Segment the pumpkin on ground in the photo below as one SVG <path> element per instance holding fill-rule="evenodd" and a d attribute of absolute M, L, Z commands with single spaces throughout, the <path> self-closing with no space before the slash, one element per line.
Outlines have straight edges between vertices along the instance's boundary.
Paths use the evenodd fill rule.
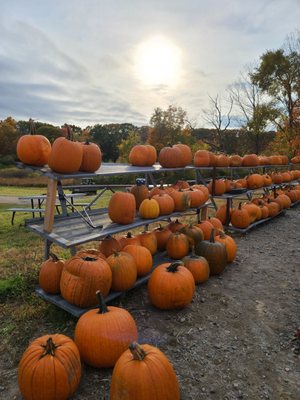
<path fill-rule="evenodd" d="M 107 262 L 99 256 L 90 254 L 92 255 L 85 258 L 77 255 L 74 256 L 66 262 L 61 276 L 60 287 L 62 297 L 70 303 L 82 307 L 91 307 L 97 303 L 95 292 L 100 289 L 104 296 L 106 296 L 111 288 L 112 278 L 111 268 Z"/>
<path fill-rule="evenodd" d="M 62 272 L 64 265 L 64 260 L 58 258 L 55 254 L 50 252 L 50 258 L 43 263 L 40 269 L 39 274 L 39 285 L 46 293 L 55 294 L 60 293 L 60 281 Z"/>
<path fill-rule="evenodd" d="M 111 220 L 116 223 L 121 224 L 128 224 L 132 223 L 135 217 L 136 211 L 136 201 L 134 195 L 130 193 L 120 192 L 115 192 L 111 197 L 109 202 L 108 209 L 108 213 Z"/>
<path fill-rule="evenodd" d="M 79 170 L 85 172 L 91 172 L 91 173 L 96 171 L 100 168 L 102 160 L 102 154 L 100 149 L 98 145 L 94 143 L 92 143 L 88 140 L 86 140 L 86 142 L 82 144 L 82 148 L 83 152 L 82 157 L 82 161 Z"/>
<path fill-rule="evenodd" d="M 136 281 L 137 275 L 137 269 L 135 261 L 133 257 L 129 253 L 122 251 L 118 252 L 115 252 L 106 259 L 107 262 L 111 268 L 112 274 L 112 280 L 111 289 L 115 291 L 125 291 L 129 290 L 133 286 Z"/>
<path fill-rule="evenodd" d="M 128 245 L 123 248 L 124 252 L 128 253 L 134 258 L 138 276 L 143 276 L 148 274 L 151 270 L 152 269 L 153 261 L 151 253 L 147 248 L 143 246 L 133 245 Z"/>
<path fill-rule="evenodd" d="M 182 308 L 188 305 L 192 300 L 195 289 L 195 282 L 192 273 L 185 267 L 181 261 L 177 261 L 173 263 L 165 263 L 156 267 L 152 273 L 148 282 L 148 292 L 151 304 L 160 309 L 173 309 Z"/>
<path fill-rule="evenodd" d="M 210 269 L 210 275 L 217 275 L 222 273 L 226 267 L 227 259 L 226 246 L 222 243 L 216 242 L 215 239 L 214 228 L 211 233 L 210 239 L 209 241 L 205 240 L 197 243 L 195 247 L 195 254 L 202 256 L 207 259 Z"/>
<path fill-rule="evenodd" d="M 52 146 L 51 152 L 49 156 L 48 163 L 49 167 L 54 171 L 60 173 L 67 173 L 65 174 L 73 173 L 79 171 L 82 162 L 83 152 L 82 144 L 78 142 L 73 141 L 73 134 L 70 127 L 67 126 L 68 133 L 67 137 L 60 137 L 55 140 Z"/>
<path fill-rule="evenodd" d="M 110 400 L 180 400 L 180 393 L 179 384 L 174 370 L 172 365 L 165 355 L 157 348 L 147 344 L 139 345 L 133 342 L 126 351 L 121 356 L 117 362 L 113 370 L 110 391 Z"/>
<path fill-rule="evenodd" d="M 41 135 L 35 135 L 36 131 L 34 123 L 31 118 L 29 121 L 30 130 L 30 134 L 22 135 L 18 140 L 16 150 L 19 160 L 26 164 L 37 166 L 42 166 L 48 163 L 49 156 L 51 152 L 51 145 L 49 141 L 45 136 Z"/>
<path fill-rule="evenodd" d="M 118 359 L 132 341 L 136 341 L 138 336 L 136 324 L 130 313 L 124 309 L 117 307 L 106 305 L 100 292 L 96 292 L 99 304 L 99 308 L 88 311 L 81 316 L 78 321 L 75 328 L 74 338 L 79 350 L 82 360 L 89 365 L 98 368 L 106 368 L 113 367 Z"/>
<path fill-rule="evenodd" d="M 166 249 L 168 256 L 174 259 L 181 259 L 188 254 L 189 250 L 189 241 L 186 235 L 180 232 L 180 231 L 178 232 L 172 233 L 168 239 L 166 247 Z"/>
<path fill-rule="evenodd" d="M 51 335 L 45 335 L 34 340 L 26 349 L 20 361 L 18 369 L 18 382 L 20 390 L 24 400 L 68 400 L 77 388 L 80 381 L 81 373 L 81 366 L 80 355 L 77 347 L 73 340 L 66 336 L 61 334 L 55 334 Z"/>
<path fill-rule="evenodd" d="M 187 256 L 183 258 L 183 262 L 185 267 L 191 272 L 194 278 L 196 284 L 201 283 L 203 283 L 208 280 L 210 274 L 210 270 L 208 262 L 204 257 L 196 255 L 193 251 L 193 254 Z"/>

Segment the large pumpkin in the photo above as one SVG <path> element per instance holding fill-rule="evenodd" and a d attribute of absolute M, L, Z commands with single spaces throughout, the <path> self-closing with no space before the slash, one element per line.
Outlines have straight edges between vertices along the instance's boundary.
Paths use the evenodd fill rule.
<path fill-rule="evenodd" d="M 73 141 L 73 135 L 71 130 L 69 126 L 67 126 L 68 132 L 68 137 L 60 137 L 55 140 L 52 146 L 52 149 L 48 160 L 48 164 L 51 169 L 56 172 L 61 173 L 73 173 L 79 171 L 82 161 L 83 155 L 83 151 L 82 144 L 78 142 Z"/>
<path fill-rule="evenodd" d="M 81 364 L 79 351 L 73 340 L 66 336 L 61 334 L 55 334 L 51 335 L 45 335 L 34 340 L 25 351 L 20 361 L 18 369 L 18 382 L 20 390 L 24 400 L 67 400 L 76 390 L 80 381 L 81 373 Z"/>
<path fill-rule="evenodd" d="M 39 286 L 47 293 L 56 294 L 60 292 L 60 281 L 62 272 L 64 265 L 64 260 L 58 258 L 55 254 L 50 252 L 50 258 L 44 262 L 41 267 L 39 273 Z"/>
<path fill-rule="evenodd" d="M 115 192 L 111 197 L 109 202 L 108 209 L 108 213 L 111 220 L 116 223 L 121 224 L 128 224 L 132 223 L 135 217 L 136 213 L 136 201 L 134 196 L 132 193 L 120 192 Z"/>
<path fill-rule="evenodd" d="M 107 307 L 99 291 L 97 293 L 99 308 L 91 310 L 83 314 L 79 319 L 75 328 L 74 338 L 77 345 L 82 359 L 87 364 L 99 368 L 106 368 L 113 367 L 118 359 L 132 341 L 136 341 L 138 336 L 136 324 L 130 313 L 124 309 L 112 306 Z"/>
<path fill-rule="evenodd" d="M 151 145 L 135 145 L 131 150 L 129 154 L 129 161 L 132 165 L 137 166 L 152 166 L 156 161 L 157 157 L 157 153 L 155 147 Z"/>
<path fill-rule="evenodd" d="M 185 162 L 185 158 L 182 151 L 179 147 L 175 147 L 175 146 L 171 147 L 167 146 L 167 147 L 162 148 L 159 153 L 158 160 L 162 167 L 167 168 L 173 168 L 182 167 L 186 166 Z"/>
<path fill-rule="evenodd" d="M 210 275 L 217 275 L 223 272 L 226 266 L 227 260 L 226 246 L 222 243 L 215 242 L 214 235 L 214 230 L 212 230 L 211 235 L 209 241 L 205 240 L 197 243 L 195 246 L 195 252 L 196 254 L 204 257 L 208 261 L 210 269 Z"/>
<path fill-rule="evenodd" d="M 106 296 L 111 288 L 112 278 L 112 274 L 111 269 L 107 262 L 97 255 L 85 257 L 76 255 L 65 263 L 60 282 L 60 288 L 62 296 L 67 301 L 80 307 L 91 307 L 97 303 L 95 292 L 100 289 L 104 296 Z"/>
<path fill-rule="evenodd" d="M 180 400 L 180 392 L 179 385 L 173 367 L 165 355 L 157 348 L 147 344 L 139 345 L 133 342 L 126 351 L 121 356 L 114 367 L 110 390 L 110 400 Z"/>
<path fill-rule="evenodd" d="M 151 304 L 160 309 L 173 309 L 182 308 L 188 305 L 192 300 L 195 289 L 195 285 L 194 278 L 190 271 L 185 267 L 181 261 L 179 261 L 172 263 L 164 263 L 155 268 L 150 277 L 148 284 L 148 292 Z"/>
<path fill-rule="evenodd" d="M 49 141 L 45 136 L 41 135 L 36 135 L 35 125 L 31 118 L 29 121 L 30 130 L 30 134 L 22 135 L 18 140 L 16 150 L 18 157 L 23 163 L 36 166 L 42 166 L 48 163 L 49 156 L 51 152 L 51 145 Z"/>
<path fill-rule="evenodd" d="M 85 172 L 91 172 L 91 173 L 96 171 L 100 168 L 102 160 L 102 154 L 100 149 L 98 145 L 89 141 L 90 140 L 86 140 L 86 142 L 82 144 L 83 155 L 82 156 L 82 160 L 79 170 Z"/>

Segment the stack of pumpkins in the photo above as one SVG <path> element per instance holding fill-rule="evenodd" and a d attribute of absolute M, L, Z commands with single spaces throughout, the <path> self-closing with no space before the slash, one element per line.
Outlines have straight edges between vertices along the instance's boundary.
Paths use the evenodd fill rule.
<path fill-rule="evenodd" d="M 87 140 L 84 142 L 77 142 L 73 140 L 73 134 L 71 128 L 66 124 L 67 133 L 66 137 L 60 137 L 54 140 L 53 146 L 45 136 L 36 134 L 34 122 L 30 118 L 29 122 L 30 130 L 30 134 L 21 136 L 18 140 L 16 149 L 18 158 L 25 164 L 41 167 L 47 163 L 54 172 L 70 174 L 78 171 L 92 173 L 99 169 L 102 161 L 102 156 L 101 151 L 98 145 Z"/>
<path fill-rule="evenodd" d="M 109 202 L 108 211 L 110 219 L 114 222 L 120 224 L 128 224 L 132 223 L 136 215 L 136 211 L 139 210 L 139 216 L 144 219 L 152 219 L 162 215 L 168 215 L 176 211 L 181 212 L 191 208 L 196 208 L 204 204 L 209 199 L 209 191 L 205 185 L 196 185 L 190 186 L 188 182 L 184 181 L 179 181 L 175 184 L 166 187 L 162 184 L 149 190 L 142 180 L 137 179 L 136 184 L 131 188 L 129 192 L 117 192 L 112 195 Z"/>
<path fill-rule="evenodd" d="M 256 221 L 263 219 L 275 217 L 277 215 L 283 210 L 290 207 L 292 203 L 294 203 L 300 200 L 300 184 L 295 186 L 289 186 L 285 188 L 278 189 L 274 192 L 261 196 L 243 204 L 239 203 L 238 207 L 234 209 L 230 209 L 228 217 L 233 227 L 243 229 L 247 228 Z M 225 226 L 227 217 L 227 212 L 226 205 L 223 205 L 218 208 L 216 215 L 222 222 Z"/>

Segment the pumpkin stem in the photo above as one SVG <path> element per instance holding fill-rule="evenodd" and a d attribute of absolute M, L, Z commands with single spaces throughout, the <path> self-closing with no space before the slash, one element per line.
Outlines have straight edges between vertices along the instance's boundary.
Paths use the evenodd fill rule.
<path fill-rule="evenodd" d="M 41 356 L 40 358 L 42 358 L 47 355 L 51 355 L 53 356 L 55 355 L 55 351 L 58 346 L 59 348 L 59 345 L 57 345 L 53 342 L 52 337 L 49 337 L 47 340 L 45 345 L 42 345 L 42 346 L 45 350 L 45 351 Z"/>
<path fill-rule="evenodd" d="M 85 261 L 93 262 L 97 260 L 96 258 L 87 256 L 88 257 L 85 257 L 81 258 Z"/>
<path fill-rule="evenodd" d="M 133 359 L 135 360 L 144 361 L 142 360 L 146 357 L 146 353 L 142 348 L 137 342 L 134 342 L 129 345 L 129 349 L 131 352 L 133 356 Z"/>
<path fill-rule="evenodd" d="M 126 236 L 126 238 L 132 238 L 132 233 L 130 232 L 128 232 Z"/>
<path fill-rule="evenodd" d="M 96 313 L 100 314 L 104 314 L 108 312 L 109 312 L 108 308 L 103 297 L 103 296 L 99 290 L 96 292 L 97 300 L 98 298 L 99 307 L 99 311 Z"/>
<path fill-rule="evenodd" d="M 219 231 L 219 236 L 223 239 L 227 238 L 226 237 L 226 235 L 224 231 L 219 229 L 218 233 Z"/>
<path fill-rule="evenodd" d="M 86 139 L 84 144 L 86 145 L 90 145 L 90 142 L 88 138 Z"/>
<path fill-rule="evenodd" d="M 216 241 L 214 240 L 215 236 L 215 229 L 212 229 L 211 232 L 210 236 L 210 240 L 208 240 L 212 243 L 213 243 Z"/>
<path fill-rule="evenodd" d="M 176 261 L 172 263 L 165 269 L 169 272 L 170 272 L 174 273 L 178 271 L 178 267 L 184 264 L 183 263 L 182 261 Z"/>
<path fill-rule="evenodd" d="M 49 252 L 49 255 L 54 262 L 60 261 L 59 260 L 59 259 L 55 253 L 51 252 Z"/>

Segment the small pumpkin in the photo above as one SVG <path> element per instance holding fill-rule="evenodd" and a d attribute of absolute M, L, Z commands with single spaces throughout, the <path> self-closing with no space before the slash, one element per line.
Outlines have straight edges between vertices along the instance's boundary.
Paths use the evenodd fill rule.
<path fill-rule="evenodd" d="M 182 166 L 184 167 L 188 165 L 192 164 L 193 156 L 191 148 L 187 145 L 182 143 L 178 143 L 173 146 L 173 147 L 178 148 L 180 149 L 182 156 Z"/>
<path fill-rule="evenodd" d="M 149 230 L 145 230 L 136 236 L 139 239 L 141 246 L 145 247 L 150 251 L 151 255 L 154 255 L 157 251 L 157 240 L 156 236 L 154 232 Z"/>
<path fill-rule="evenodd" d="M 102 154 L 100 149 L 98 145 L 89 141 L 90 140 L 86 140 L 82 145 L 82 149 L 83 151 L 81 164 L 79 170 L 85 172 L 91 172 L 91 173 L 96 171 L 100 168 L 102 160 Z"/>
<path fill-rule="evenodd" d="M 115 238 L 110 235 L 108 235 L 101 239 L 101 241 L 99 247 L 100 252 L 104 254 L 105 257 L 108 257 L 115 252 L 121 251 L 121 246 L 119 241 Z"/>
<path fill-rule="evenodd" d="M 225 183 L 223 179 L 212 179 L 207 186 L 208 189 L 210 194 L 219 196 L 224 194 L 226 189 Z"/>
<path fill-rule="evenodd" d="M 149 199 L 144 199 L 140 205 L 139 210 L 139 214 L 141 218 L 146 219 L 151 219 L 156 218 L 159 216 L 160 210 L 158 202 L 154 199 L 148 198 Z"/>
<path fill-rule="evenodd" d="M 227 258 L 227 262 L 229 263 L 233 262 L 236 256 L 237 248 L 236 242 L 235 241 L 231 236 L 227 235 L 221 230 L 220 230 L 218 235 L 215 237 L 215 241 L 218 242 L 219 242 L 224 244 L 226 248 Z"/>
<path fill-rule="evenodd" d="M 195 207 L 199 207 L 201 205 L 205 203 L 205 196 L 202 190 L 198 190 L 193 188 L 190 188 L 186 190 L 186 192 L 189 196 L 190 200 L 190 206 L 191 208 Z"/>
<path fill-rule="evenodd" d="M 56 334 L 50 335 L 48 334 L 35 339 L 27 348 L 23 354 L 18 367 L 18 383 L 22 397 L 26 400 L 32 399 L 37 400 L 54 400 L 52 399 L 66 400 L 70 398 L 77 388 L 79 384 L 81 376 L 81 364 L 80 355 L 77 346 L 71 338 L 61 334 Z"/>
<path fill-rule="evenodd" d="M 158 348 L 146 344 L 140 345 L 136 343 L 131 343 L 128 350 L 123 353 L 117 362 L 113 370 L 110 391 L 110 400 L 123 400 L 127 399 L 138 400 L 180 400 L 180 393 L 179 384 L 174 370 L 171 364 L 167 358 Z"/>
<path fill-rule="evenodd" d="M 143 246 L 133 245 L 128 245 L 123 248 L 123 251 L 129 254 L 134 258 L 138 276 L 142 276 L 146 275 L 151 271 L 153 263 L 153 261 L 151 253 L 147 248 Z"/>
<path fill-rule="evenodd" d="M 166 248 L 167 241 L 172 232 L 171 230 L 166 227 L 162 227 L 160 223 L 160 225 L 152 231 L 155 233 L 157 241 L 157 249 L 161 251 L 165 250 Z"/>
<path fill-rule="evenodd" d="M 206 282 L 208 279 L 210 274 L 210 270 L 208 262 L 204 257 L 196 255 L 197 254 L 193 253 L 192 254 L 185 257 L 183 259 L 184 266 L 191 272 L 194 278 L 195 282 L 195 284 L 202 283 Z"/>
<path fill-rule="evenodd" d="M 74 338 L 79 350 L 81 358 L 88 365 L 98 368 L 108 368 L 113 367 L 121 355 L 132 341 L 136 341 L 138 336 L 137 328 L 134 320 L 130 313 L 124 309 L 112 306 L 107 306 L 100 292 L 97 290 L 97 296 L 99 307 L 86 312 L 79 319 L 75 328 Z"/>
<path fill-rule="evenodd" d="M 159 215 L 166 215 L 170 214 L 174 211 L 175 207 L 175 204 L 173 199 L 169 194 L 165 193 L 163 194 L 158 194 L 153 196 L 152 199 L 156 200 L 159 206 Z"/>
<path fill-rule="evenodd" d="M 142 245 L 141 244 L 140 240 L 138 236 L 134 235 L 130 232 L 127 233 L 127 234 L 120 237 L 118 241 L 119 241 L 120 248 L 121 250 L 126 246 L 130 244 L 138 245 Z"/>
<path fill-rule="evenodd" d="M 170 235 L 167 242 L 166 249 L 168 256 L 174 259 L 181 259 L 188 254 L 189 250 L 189 241 L 186 235 L 182 233 L 178 232 L 175 232 Z"/>
<path fill-rule="evenodd" d="M 175 221 L 171 221 L 167 226 L 167 227 L 170 231 L 174 233 L 174 232 L 178 231 L 184 227 L 185 225 L 177 219 Z"/>
<path fill-rule="evenodd" d="M 145 184 L 145 180 L 143 179 L 138 178 L 137 180 L 136 178 L 136 185 L 134 185 L 130 190 L 130 194 L 131 192 L 134 196 L 136 201 L 136 209 L 140 209 L 139 208 L 143 200 L 149 198 L 149 192 L 148 188 Z"/>
<path fill-rule="evenodd" d="M 55 294 L 60 293 L 60 281 L 62 272 L 64 265 L 64 260 L 58 258 L 55 254 L 50 252 L 50 258 L 44 262 L 41 266 L 39 273 L 39 285 L 46 293 Z"/>
<path fill-rule="evenodd" d="M 215 217 L 220 220 L 223 225 L 228 225 L 230 221 L 232 210 L 232 208 L 229 208 L 227 212 L 227 205 L 225 204 L 224 206 L 224 204 L 220 206 L 216 212 Z M 228 211 L 228 216 L 227 214 Z"/>
<path fill-rule="evenodd" d="M 226 266 L 227 261 L 227 257 L 226 248 L 224 244 L 215 241 L 215 233 L 213 228 L 209 241 L 205 240 L 197 243 L 195 247 L 195 254 L 202 256 L 207 259 L 210 269 L 210 275 L 216 275 L 221 274 L 224 270 Z"/>
<path fill-rule="evenodd" d="M 125 291 L 129 290 L 133 286 L 136 281 L 137 275 L 137 269 L 135 261 L 131 254 L 123 251 L 115 252 L 106 259 L 106 260 L 110 267 L 112 272 L 112 279 L 111 290 L 118 291 Z"/>
<path fill-rule="evenodd" d="M 242 208 L 242 203 L 239 203 L 238 208 L 231 211 L 231 223 L 234 227 L 242 229 L 247 228 L 250 224 L 251 221 L 250 218 L 249 214 L 246 209 Z"/>
<path fill-rule="evenodd" d="M 195 283 L 194 278 L 190 271 L 185 267 L 181 261 L 179 261 L 172 263 L 165 263 L 156 267 L 152 273 L 148 282 L 148 292 L 151 303 L 156 307 L 163 310 L 182 308 L 188 305 L 192 300 L 195 289 Z"/>

